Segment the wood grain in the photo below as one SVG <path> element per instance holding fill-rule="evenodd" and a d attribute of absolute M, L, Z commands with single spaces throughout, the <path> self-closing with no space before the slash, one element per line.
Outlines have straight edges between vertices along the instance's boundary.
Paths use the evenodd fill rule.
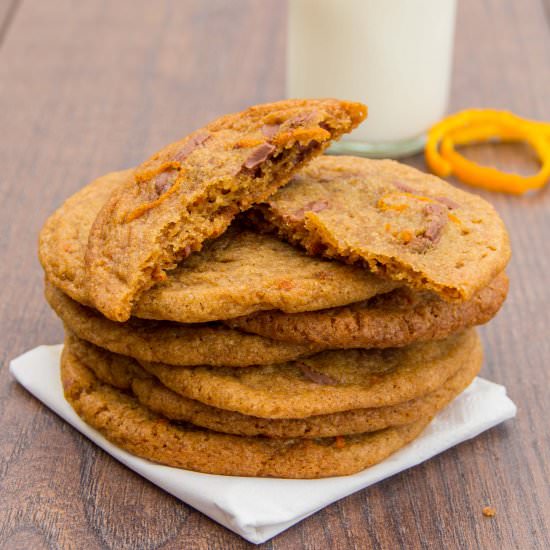
<path fill-rule="evenodd" d="M 60 342 L 62 329 L 42 299 L 42 274 L 36 258 L 36 236 L 43 222 L 60 202 L 96 175 L 135 164 L 158 148 L 220 114 L 282 97 L 284 88 L 285 5 L 275 0 L 117 1 L 23 0 L 16 10 L 3 9 L 12 3 L 0 2 L 0 21 L 7 21 L 0 47 L 0 98 L 2 130 L 0 137 L 2 249 L 0 300 L 2 375 L 0 385 L 0 495 L 0 548 L 239 549 L 253 546 L 118 464 L 33 399 L 9 377 L 7 360 L 38 344 Z M 506 385 L 520 408 L 517 419 L 380 484 L 339 501 L 262 546 L 267 549 L 310 548 L 473 548 L 494 549 L 550 547 L 548 508 L 550 504 L 550 428 L 548 424 L 547 363 L 550 358 L 550 304 L 549 277 L 550 193 L 550 188 L 522 198 L 484 194 L 499 210 L 510 229 L 514 255 L 509 271 L 512 281 L 510 296 L 500 315 L 482 331 L 487 353 L 485 376 Z M 543 0 L 516 2 L 512 0 L 460 0 L 451 111 L 471 106 L 506 108 L 526 116 L 550 120 L 550 24 Z M 470 157 L 525 172 L 535 169 L 534 157 L 520 147 L 469 147 Z M 484 518 L 480 510 L 489 503 L 497 508 L 496 518 Z M 423 168 L 421 157 L 406 160 Z"/>
<path fill-rule="evenodd" d="M 0 47 L 4 40 L 14 18 L 21 3 L 20 0 L 0 0 Z"/>

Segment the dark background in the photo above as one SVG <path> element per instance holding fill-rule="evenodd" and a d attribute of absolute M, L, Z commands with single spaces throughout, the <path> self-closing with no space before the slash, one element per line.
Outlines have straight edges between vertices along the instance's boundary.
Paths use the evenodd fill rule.
<path fill-rule="evenodd" d="M 7 372 L 9 360 L 29 348 L 62 340 L 62 329 L 42 298 L 42 274 L 36 257 L 37 235 L 44 220 L 64 199 L 99 174 L 135 165 L 159 148 L 221 114 L 261 102 L 280 99 L 284 96 L 285 2 L 273 0 L 145 1 L 0 0 L 0 207 L 1 211 L 0 320 L 2 371 L 0 387 L 0 549 L 75 548 L 246 548 L 248 543 L 124 468 L 77 433 L 19 387 Z M 523 198 L 483 193 L 498 209 L 510 229 L 513 251 L 510 298 L 498 317 L 481 331 L 486 348 L 485 376 L 506 386 L 519 408 L 518 417 L 417 467 L 340 501 L 265 544 L 262 548 L 547 548 L 550 498 L 548 375 L 550 352 L 550 188 Z M 473 106 L 509 109 L 523 116 L 550 120 L 550 0 L 459 0 L 451 111 Z M 488 146 L 468 148 L 469 157 L 525 173 L 536 170 L 536 159 L 525 146 Z M 489 503 L 497 508 L 496 518 L 484 518 L 480 510 Z M 406 161 L 423 169 L 420 155 Z"/>

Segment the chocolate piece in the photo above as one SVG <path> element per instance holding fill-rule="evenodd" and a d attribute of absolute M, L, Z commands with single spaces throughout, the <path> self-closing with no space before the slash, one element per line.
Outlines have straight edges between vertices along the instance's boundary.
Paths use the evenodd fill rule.
<path fill-rule="evenodd" d="M 254 149 L 247 159 L 244 162 L 242 166 L 247 169 L 252 170 L 257 167 L 266 160 L 273 151 L 277 148 L 271 144 L 266 142 Z"/>
<path fill-rule="evenodd" d="M 261 129 L 262 134 L 269 140 L 270 140 L 279 132 L 280 128 L 280 124 L 265 124 Z"/>
<path fill-rule="evenodd" d="M 423 235 L 419 235 L 412 239 L 406 246 L 419 253 L 423 253 L 434 244 L 431 240 L 427 238 Z"/>
<path fill-rule="evenodd" d="M 312 369 L 303 363 L 296 363 L 306 378 L 318 384 L 323 385 L 334 385 L 338 384 L 338 381 L 331 377 L 322 373 L 320 373 Z"/>
<path fill-rule="evenodd" d="M 177 171 L 173 170 L 168 170 L 157 175 L 154 180 L 154 188 L 159 197 L 168 191 L 172 185 L 176 175 L 177 175 Z"/>
<path fill-rule="evenodd" d="M 304 217 L 306 212 L 319 212 L 328 208 L 329 204 L 327 200 L 323 199 L 321 200 L 311 201 L 303 207 L 296 211 L 292 216 L 293 221 L 301 221 Z"/>
<path fill-rule="evenodd" d="M 206 133 L 199 133 L 191 138 L 181 149 L 174 157 L 174 160 L 180 162 L 184 161 L 194 150 L 205 142 L 210 138 L 210 134 Z"/>
<path fill-rule="evenodd" d="M 305 126 L 309 125 L 314 122 L 317 117 L 318 113 L 316 110 L 314 110 L 305 113 L 301 113 L 293 118 L 289 119 L 288 124 L 291 128 L 295 128 L 301 126 Z"/>
<path fill-rule="evenodd" d="M 315 201 L 311 202 L 307 205 L 306 206 L 306 211 L 319 212 L 329 207 L 329 203 L 328 201 L 323 199 L 324 200 Z"/>
<path fill-rule="evenodd" d="M 458 208 L 461 206 L 460 205 L 451 199 L 446 197 L 440 196 L 436 197 L 435 196 L 435 200 L 440 203 L 446 206 L 449 210 L 453 210 Z"/>
<path fill-rule="evenodd" d="M 431 198 L 436 201 L 446 206 L 449 210 L 453 210 L 460 207 L 460 205 L 451 199 L 447 197 L 441 196 L 434 197 L 430 197 L 430 195 L 425 195 L 426 197 Z M 415 189 L 408 185 L 398 181 L 393 182 L 393 184 L 396 188 L 405 193 L 418 194 Z"/>
<path fill-rule="evenodd" d="M 441 238 L 443 230 L 448 221 L 447 207 L 438 203 L 429 203 L 424 208 L 424 212 L 428 219 L 426 227 L 423 233 L 417 236 L 405 245 L 417 252 L 422 253 L 434 245 L 438 243 Z"/>
<path fill-rule="evenodd" d="M 403 192 L 408 193 L 414 194 L 416 193 L 415 189 L 404 183 L 397 181 L 396 181 L 392 183 L 396 188 Z"/>
<path fill-rule="evenodd" d="M 192 251 L 190 246 L 188 245 L 183 248 L 183 249 L 178 255 L 179 262 L 180 261 L 185 260 L 191 253 Z"/>
<path fill-rule="evenodd" d="M 424 233 L 424 237 L 430 240 L 434 245 L 440 240 L 443 229 L 447 223 L 448 219 L 446 206 L 436 203 L 431 203 L 425 206 L 425 213 L 430 217 L 428 224 Z"/>

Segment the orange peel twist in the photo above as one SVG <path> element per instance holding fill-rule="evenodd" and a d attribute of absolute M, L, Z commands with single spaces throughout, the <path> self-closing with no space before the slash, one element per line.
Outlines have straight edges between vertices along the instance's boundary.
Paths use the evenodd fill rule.
<path fill-rule="evenodd" d="M 487 109 L 469 109 L 449 116 L 429 129 L 425 152 L 426 163 L 433 173 L 441 177 L 453 175 L 465 183 L 485 189 L 515 194 L 520 194 L 543 187 L 550 178 L 550 123 L 535 121 L 522 118 L 510 112 Z M 523 141 L 530 145 L 536 153 L 541 165 L 539 170 L 536 174 L 528 176 L 504 172 L 495 168 L 481 165 L 466 158 L 457 151 L 455 147 L 488 141 L 508 142 L 515 141 Z"/>

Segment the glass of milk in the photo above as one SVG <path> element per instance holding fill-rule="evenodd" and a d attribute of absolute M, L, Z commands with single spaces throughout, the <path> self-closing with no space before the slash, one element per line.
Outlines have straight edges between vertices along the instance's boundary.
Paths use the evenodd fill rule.
<path fill-rule="evenodd" d="M 350 135 L 334 145 L 331 151 L 339 153 L 360 154 L 373 157 L 398 157 L 416 153 L 424 147 L 426 130 L 445 115 L 449 97 L 456 8 L 456 0 L 289 0 L 289 15 L 287 59 L 287 97 L 333 97 L 364 102 L 368 107 L 368 119 Z"/>

